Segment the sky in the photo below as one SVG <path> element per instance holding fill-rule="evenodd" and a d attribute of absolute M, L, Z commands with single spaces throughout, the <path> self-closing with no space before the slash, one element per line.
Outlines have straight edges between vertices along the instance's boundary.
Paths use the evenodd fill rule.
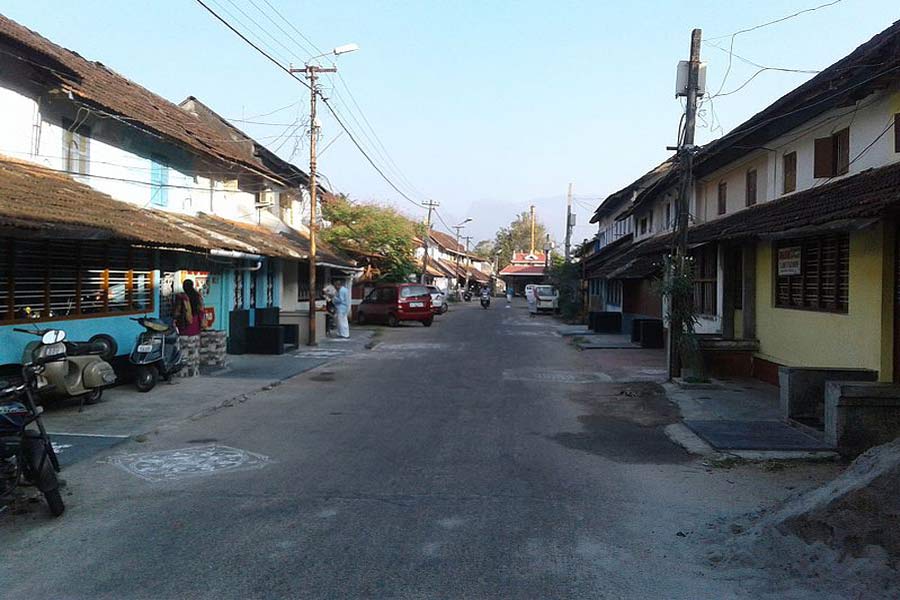
<path fill-rule="evenodd" d="M 341 79 L 323 79 L 323 92 L 360 144 L 394 184 L 415 203 L 428 199 L 440 203 L 438 229 L 472 218 L 467 231 L 476 240 L 488 238 L 532 203 L 558 242 L 564 239 L 566 186 L 575 185 L 576 242 L 596 233 L 588 222 L 595 205 L 669 156 L 682 108 L 674 93 L 675 65 L 688 57 L 691 28 L 702 27 L 710 92 L 731 92 L 746 82 L 759 68 L 729 57 L 730 34 L 826 3 L 831 0 L 776 1 L 772 0 L 492 1 L 477 0 L 397 2 L 391 1 L 206 0 L 208 5 L 283 63 L 303 64 L 313 47 L 324 51 L 352 41 L 361 50 L 335 58 Z M 104 64 L 175 103 L 193 94 L 225 117 L 247 120 L 235 124 L 305 170 L 308 159 L 308 91 L 215 20 L 196 0 L 115 1 L 0 0 L 0 12 L 60 44 Z M 842 0 L 835 4 L 733 37 L 733 53 L 760 65 L 801 70 L 822 70 L 900 18 L 896 0 Z M 319 167 L 331 188 L 359 200 L 391 204 L 420 220 L 426 211 L 405 199 L 384 181 L 322 105 Z M 813 75 L 766 70 L 737 92 L 719 97 L 702 111 L 697 137 L 699 144 L 720 136 Z"/>

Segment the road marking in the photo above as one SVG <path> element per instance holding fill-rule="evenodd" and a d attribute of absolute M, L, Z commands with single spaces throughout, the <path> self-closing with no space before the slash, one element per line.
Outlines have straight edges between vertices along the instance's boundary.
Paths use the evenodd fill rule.
<path fill-rule="evenodd" d="M 205 446 L 194 446 L 186 448 L 120 455 L 111 457 L 108 462 L 131 474 L 150 482 L 169 481 L 218 473 L 261 469 L 272 461 L 267 456 L 231 447 L 213 444 Z"/>
<path fill-rule="evenodd" d="M 555 370 L 534 368 L 535 369 L 508 369 L 503 372 L 503 379 L 509 381 L 524 381 L 573 384 L 581 384 L 601 382 L 611 382 L 612 378 L 608 375 L 604 373 L 595 373 L 576 371 Z"/>
<path fill-rule="evenodd" d="M 297 358 L 335 358 L 349 355 L 352 351 L 339 349 L 330 350 L 326 349 L 320 350 L 311 350 L 293 353 Z"/>

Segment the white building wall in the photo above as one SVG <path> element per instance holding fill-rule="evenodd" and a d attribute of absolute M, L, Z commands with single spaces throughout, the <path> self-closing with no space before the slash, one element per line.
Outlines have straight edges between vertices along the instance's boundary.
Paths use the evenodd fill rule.
<path fill-rule="evenodd" d="M 240 190 L 224 181 L 195 176 L 172 166 L 168 168 L 167 207 L 151 205 L 151 159 L 92 137 L 89 148 L 89 175 L 75 177 L 82 182 L 118 200 L 145 207 L 189 214 L 200 212 L 212 213 L 227 219 L 257 223 L 256 197 L 254 193 Z M 38 104 L 34 99 L 8 88 L 0 86 L 0 153 L 16 159 L 34 162 L 55 170 L 65 170 L 64 133 L 63 128 L 41 117 Z M 160 156 L 166 156 L 165 148 L 161 147 Z M 306 212 L 308 219 L 308 202 Z"/>

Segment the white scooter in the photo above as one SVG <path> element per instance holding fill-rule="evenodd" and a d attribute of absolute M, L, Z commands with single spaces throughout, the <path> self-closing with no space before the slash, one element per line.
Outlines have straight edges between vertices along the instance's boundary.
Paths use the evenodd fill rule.
<path fill-rule="evenodd" d="M 65 343 L 66 331 L 53 329 L 33 330 L 17 328 L 13 331 L 39 336 L 41 340 L 29 342 L 26 346 L 23 355 L 23 364 L 39 363 L 44 361 L 46 357 L 53 356 L 54 360 L 46 363 L 43 372 L 37 376 L 36 391 L 41 398 L 54 398 L 77 397 L 81 400 L 80 411 L 84 404 L 93 404 L 100 401 L 104 388 L 116 382 L 116 375 L 111 365 L 101 357 L 109 351 L 105 344 L 83 343 Z"/>

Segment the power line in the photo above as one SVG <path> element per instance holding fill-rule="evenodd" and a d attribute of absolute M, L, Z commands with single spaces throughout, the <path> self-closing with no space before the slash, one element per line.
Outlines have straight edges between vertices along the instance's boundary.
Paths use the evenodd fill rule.
<path fill-rule="evenodd" d="M 729 35 L 707 38 L 707 41 L 722 39 L 730 37 L 729 52 L 729 58 L 725 74 L 719 89 L 715 95 L 721 94 L 731 70 L 733 59 L 733 52 L 735 39 L 738 35 L 760 29 L 795 17 L 840 3 L 843 0 L 831 0 L 833 1 L 810 8 L 802 10 L 786 16 L 762 24 L 739 30 Z"/>
<path fill-rule="evenodd" d="M 421 204 L 412 199 L 397 186 L 372 159 L 349 129 L 328 100 L 322 96 L 323 102 L 335 120 L 341 127 L 360 152 L 386 183 L 406 200 L 419 208 L 424 208 Z M 287 74 L 308 89 L 312 89 L 307 83 L 293 73 L 285 66 L 271 55 L 250 40 L 218 14 L 202 0 L 194 0 L 201 6 L 245 42 Z"/>

